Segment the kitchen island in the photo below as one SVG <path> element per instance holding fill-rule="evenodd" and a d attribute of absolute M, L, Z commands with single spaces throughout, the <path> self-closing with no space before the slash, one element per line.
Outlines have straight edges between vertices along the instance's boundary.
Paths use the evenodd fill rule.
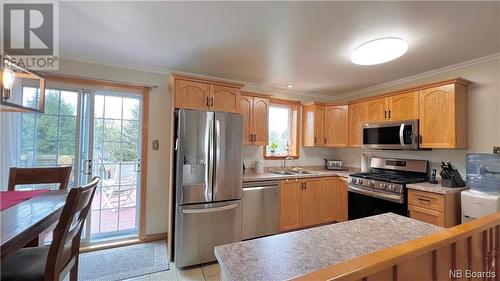
<path fill-rule="evenodd" d="M 351 221 L 323 226 L 297 231 L 215 247 L 215 253 L 221 269 L 221 280 L 225 281 L 234 280 L 284 280 L 307 273 L 360 256 L 443 230 L 443 228 L 391 213 L 388 213 Z"/>

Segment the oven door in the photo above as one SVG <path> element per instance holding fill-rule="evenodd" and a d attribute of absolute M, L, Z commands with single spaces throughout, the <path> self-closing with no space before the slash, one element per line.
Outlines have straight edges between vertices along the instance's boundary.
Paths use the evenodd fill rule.
<path fill-rule="evenodd" d="M 418 149 L 418 120 L 410 120 L 406 121 L 401 121 L 377 123 L 368 124 L 364 124 L 362 128 L 362 134 L 363 148 L 379 149 L 416 150 Z"/>
<path fill-rule="evenodd" d="M 349 185 L 348 190 L 349 190 L 348 195 L 348 218 L 351 220 L 390 212 L 405 216 L 407 216 L 407 210 L 406 195 L 401 193 L 401 196 L 389 194 L 385 194 L 381 192 L 370 190 L 352 185 Z"/>

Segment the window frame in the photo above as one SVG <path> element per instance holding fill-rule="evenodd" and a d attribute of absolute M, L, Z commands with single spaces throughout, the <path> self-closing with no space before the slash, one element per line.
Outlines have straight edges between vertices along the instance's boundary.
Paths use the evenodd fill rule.
<path fill-rule="evenodd" d="M 287 157 L 291 157 L 294 159 L 299 159 L 300 155 L 300 127 L 301 111 L 300 109 L 301 105 L 301 101 L 285 100 L 287 99 L 270 98 L 269 107 L 273 105 L 290 108 L 292 111 L 291 130 L 290 134 L 292 140 L 295 140 L 295 144 L 291 146 L 291 155 L 267 155 L 267 147 L 269 143 L 265 146 L 263 146 L 263 158 L 266 160 L 281 160 Z M 269 138 L 269 127 L 268 125 L 267 133 Z M 266 121 L 269 122 L 269 119 Z"/>

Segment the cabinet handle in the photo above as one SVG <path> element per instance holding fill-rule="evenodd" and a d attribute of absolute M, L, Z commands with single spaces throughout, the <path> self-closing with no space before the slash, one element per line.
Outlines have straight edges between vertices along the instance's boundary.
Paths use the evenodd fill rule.
<path fill-rule="evenodd" d="M 256 139 L 256 134 L 253 134 L 253 140 L 255 143 Z"/>
<path fill-rule="evenodd" d="M 252 134 L 250 134 L 249 137 L 249 141 L 252 142 Z"/>
<path fill-rule="evenodd" d="M 327 142 L 327 137 L 325 137 L 324 140 L 324 144 L 328 143 Z"/>
<path fill-rule="evenodd" d="M 385 109 L 384 114 L 384 118 L 387 119 L 387 111 Z"/>
<path fill-rule="evenodd" d="M 209 106 L 209 102 L 210 98 L 208 96 L 206 99 L 206 106 Z"/>
<path fill-rule="evenodd" d="M 307 182 L 304 182 L 304 189 L 307 190 Z"/>
<path fill-rule="evenodd" d="M 318 143 L 317 142 L 317 137 L 314 137 L 314 144 Z"/>
<path fill-rule="evenodd" d="M 213 108 L 214 104 L 214 99 L 212 96 L 211 101 L 211 105 Z"/>
<path fill-rule="evenodd" d="M 391 110 L 389 110 L 388 114 L 389 120 L 391 117 Z"/>

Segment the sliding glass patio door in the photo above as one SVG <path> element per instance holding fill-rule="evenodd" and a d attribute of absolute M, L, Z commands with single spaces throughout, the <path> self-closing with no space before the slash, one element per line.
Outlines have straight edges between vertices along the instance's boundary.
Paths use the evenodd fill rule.
<path fill-rule="evenodd" d="M 85 111 L 88 115 L 84 117 L 82 126 L 85 130 L 82 146 L 82 177 L 88 182 L 95 176 L 99 176 L 101 180 L 94 198 L 82 241 L 86 243 L 96 242 L 101 240 L 114 239 L 138 235 L 139 215 L 141 139 L 142 96 L 100 91 L 86 91 L 83 96 Z"/>
<path fill-rule="evenodd" d="M 72 166 L 69 188 L 82 185 L 90 181 L 95 176 L 99 176 L 101 181 L 92 204 L 83 237 L 82 243 L 91 243 L 102 240 L 138 236 L 140 191 L 140 171 L 143 95 L 123 92 L 91 90 L 63 85 L 59 87 L 50 87 L 46 88 L 45 113 L 26 113 L 2 115 L 1 123 L 2 133 L 9 137 L 2 141 L 0 148 L 0 159 L 3 167 L 39 167 Z M 22 93 L 23 105 L 29 105 L 38 100 L 39 88 L 24 86 Z M 59 187 L 53 184 L 19 186 L 18 189 L 54 189 Z M 2 172 L 1 180 L 4 184 L 8 181 L 8 173 Z"/>

